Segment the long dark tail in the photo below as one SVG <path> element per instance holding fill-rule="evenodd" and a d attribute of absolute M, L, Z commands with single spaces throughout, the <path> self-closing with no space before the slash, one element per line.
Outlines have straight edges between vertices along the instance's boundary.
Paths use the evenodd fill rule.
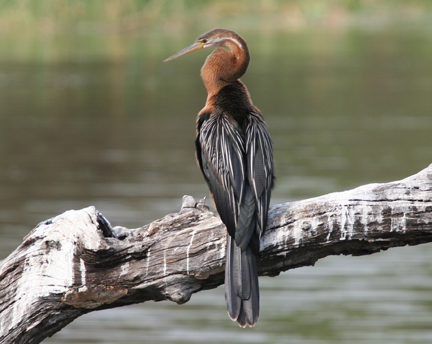
<path fill-rule="evenodd" d="M 228 234 L 227 239 L 227 252 L 225 276 L 225 297 L 228 313 L 231 319 L 238 322 L 241 327 L 248 325 L 252 327 L 256 324 L 259 314 L 259 289 L 256 257 L 249 246 L 244 250 L 237 246 L 235 241 Z"/>

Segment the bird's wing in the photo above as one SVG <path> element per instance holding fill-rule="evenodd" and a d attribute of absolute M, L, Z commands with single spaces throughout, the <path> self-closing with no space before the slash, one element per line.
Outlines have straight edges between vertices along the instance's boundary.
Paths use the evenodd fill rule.
<path fill-rule="evenodd" d="M 240 201 L 242 197 L 244 189 L 244 182 L 246 178 L 245 171 L 245 154 L 244 141 L 242 135 L 233 125 L 226 116 L 206 116 L 204 121 L 198 122 L 198 135 L 196 143 L 198 163 L 209 186 L 214 202 L 222 221 L 226 226 L 230 235 L 234 238 L 236 232 Z"/>
<path fill-rule="evenodd" d="M 268 210 L 274 178 L 273 169 L 272 140 L 268 131 L 265 123 L 259 113 L 252 113 L 250 116 L 250 121 L 246 129 L 246 144 L 247 166 L 247 178 L 255 196 L 257 211 L 257 234 L 259 238 L 266 226 Z"/>

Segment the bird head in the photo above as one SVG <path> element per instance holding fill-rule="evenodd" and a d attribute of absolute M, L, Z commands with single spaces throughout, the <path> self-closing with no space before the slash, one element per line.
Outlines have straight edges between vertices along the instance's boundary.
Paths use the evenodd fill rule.
<path fill-rule="evenodd" d="M 202 49 L 216 47 L 224 47 L 224 43 L 228 40 L 235 41 L 241 48 L 242 46 L 237 37 L 239 37 L 236 33 L 230 30 L 217 28 L 209 31 L 198 37 L 195 42 L 191 45 L 181 50 L 163 61 L 167 62 L 189 53 L 195 51 Z"/>

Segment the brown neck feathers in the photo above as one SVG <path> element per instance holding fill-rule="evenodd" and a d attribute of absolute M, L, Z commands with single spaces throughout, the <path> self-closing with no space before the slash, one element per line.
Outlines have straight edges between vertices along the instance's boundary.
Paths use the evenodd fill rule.
<path fill-rule="evenodd" d="M 221 38 L 220 46 L 223 47 L 216 50 L 208 56 L 206 61 L 201 70 L 201 75 L 208 93 L 209 98 L 218 92 L 225 86 L 234 82 L 244 75 L 247 69 L 250 59 L 248 48 L 246 43 L 239 35 L 233 35 L 233 36 Z M 225 48 L 230 50 L 223 49 Z"/>

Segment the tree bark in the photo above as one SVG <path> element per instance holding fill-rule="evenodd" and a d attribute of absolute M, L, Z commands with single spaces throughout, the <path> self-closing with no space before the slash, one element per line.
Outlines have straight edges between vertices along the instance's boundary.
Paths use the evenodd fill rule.
<path fill-rule="evenodd" d="M 181 210 L 138 229 L 114 227 L 93 207 L 69 211 L 41 223 L 24 238 L 23 243 L 0 264 L 0 343 L 39 343 L 56 332 L 81 315 L 93 311 L 152 300 L 157 301 L 170 300 L 180 304 L 187 302 L 193 293 L 216 287 L 224 282 L 226 231 L 219 218 L 201 201 L 197 202 L 190 196 L 184 196 Z M 396 246 L 415 245 L 432 241 L 432 165 L 418 173 L 401 181 L 379 184 L 369 184 L 349 191 L 333 193 L 315 198 L 271 206 L 268 225 L 262 238 L 258 269 L 260 275 L 275 276 L 285 270 L 313 264 L 319 259 L 329 255 L 359 255 L 370 254 Z"/>

